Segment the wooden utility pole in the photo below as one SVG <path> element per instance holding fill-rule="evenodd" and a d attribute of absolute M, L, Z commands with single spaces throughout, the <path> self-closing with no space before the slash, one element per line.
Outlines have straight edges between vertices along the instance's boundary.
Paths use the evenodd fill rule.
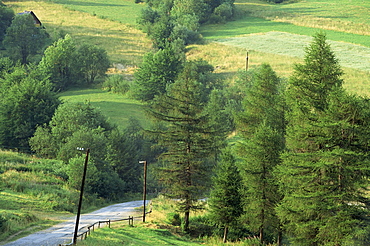
<path fill-rule="evenodd" d="M 89 147 L 86 151 L 86 155 L 85 160 L 83 174 L 81 184 L 80 196 L 79 201 L 77 214 L 76 219 L 75 229 L 74 231 L 73 242 L 71 242 L 75 245 L 77 242 L 77 238 L 78 228 L 80 217 L 81 212 L 82 202 L 84 187 L 85 180 L 86 176 L 88 159 L 90 151 Z M 76 148 L 79 150 L 85 150 L 82 148 Z"/>
<path fill-rule="evenodd" d="M 147 161 L 139 161 L 139 163 L 144 164 L 144 177 L 143 194 L 143 222 L 145 222 L 146 214 L 146 196 L 147 180 Z"/>
<path fill-rule="evenodd" d="M 249 52 L 247 52 L 246 59 L 246 71 L 248 71 L 249 61 Z"/>

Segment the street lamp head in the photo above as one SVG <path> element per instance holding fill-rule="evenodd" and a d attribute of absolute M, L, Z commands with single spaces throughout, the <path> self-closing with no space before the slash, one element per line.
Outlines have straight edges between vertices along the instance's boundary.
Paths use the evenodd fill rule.
<path fill-rule="evenodd" d="M 77 147 L 77 151 L 78 150 L 82 151 L 86 149 L 79 147 Z"/>
<path fill-rule="evenodd" d="M 140 164 L 143 164 L 147 161 L 139 161 Z"/>

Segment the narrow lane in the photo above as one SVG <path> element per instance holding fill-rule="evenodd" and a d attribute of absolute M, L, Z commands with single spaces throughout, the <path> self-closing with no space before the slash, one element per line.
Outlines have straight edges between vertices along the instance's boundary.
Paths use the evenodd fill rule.
<path fill-rule="evenodd" d="M 42 231 L 40 231 L 12 242 L 6 244 L 3 246 L 56 246 L 60 244 L 67 244 L 72 241 L 76 218 L 74 217 L 67 221 L 56 225 L 52 227 Z M 81 215 L 79 226 L 79 230 L 92 224 L 99 221 L 112 220 L 124 219 L 132 216 L 135 211 L 135 208 L 139 207 L 143 205 L 143 200 L 138 201 L 126 202 L 105 207 L 91 213 Z"/>

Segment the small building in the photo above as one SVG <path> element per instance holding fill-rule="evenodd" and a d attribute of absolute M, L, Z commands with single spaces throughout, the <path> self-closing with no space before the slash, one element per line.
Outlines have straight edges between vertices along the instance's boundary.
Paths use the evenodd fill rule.
<path fill-rule="evenodd" d="M 40 27 L 42 27 L 42 23 L 41 22 L 38 18 L 34 13 L 33 11 L 25 11 L 17 14 L 21 15 L 28 14 L 29 14 L 33 17 L 35 26 Z"/>

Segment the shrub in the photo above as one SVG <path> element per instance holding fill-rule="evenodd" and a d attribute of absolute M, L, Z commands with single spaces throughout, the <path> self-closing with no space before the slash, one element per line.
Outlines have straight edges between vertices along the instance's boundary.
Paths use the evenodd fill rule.
<path fill-rule="evenodd" d="M 181 224 L 181 219 L 179 214 L 177 213 L 168 213 L 166 217 L 167 217 L 167 222 L 174 226 L 180 226 Z"/>
<path fill-rule="evenodd" d="M 130 89 L 130 82 L 125 80 L 123 76 L 118 74 L 114 74 L 107 77 L 102 86 L 104 90 L 114 92 L 112 93 L 126 94 Z"/>

